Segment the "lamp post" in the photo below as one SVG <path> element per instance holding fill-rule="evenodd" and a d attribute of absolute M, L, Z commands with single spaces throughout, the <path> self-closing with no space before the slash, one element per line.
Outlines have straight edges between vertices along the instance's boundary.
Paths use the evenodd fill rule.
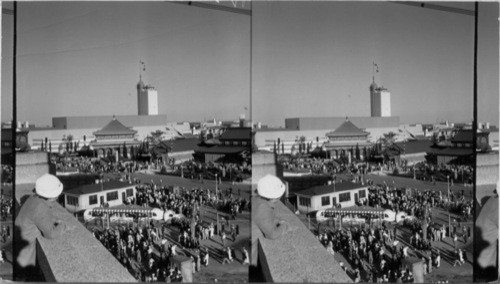
<path fill-rule="evenodd" d="M 449 237 L 453 237 L 451 235 L 451 224 L 450 211 L 450 207 L 449 207 L 451 203 L 450 196 L 449 178 L 449 175 L 447 175 L 447 183 L 448 199 L 448 221 Z"/>
<path fill-rule="evenodd" d="M 220 229 L 219 218 L 218 207 L 217 209 L 218 203 L 218 187 L 217 178 L 217 174 L 215 174 L 215 188 L 216 202 L 215 207 L 217 219 L 217 234 L 220 234 Z"/>

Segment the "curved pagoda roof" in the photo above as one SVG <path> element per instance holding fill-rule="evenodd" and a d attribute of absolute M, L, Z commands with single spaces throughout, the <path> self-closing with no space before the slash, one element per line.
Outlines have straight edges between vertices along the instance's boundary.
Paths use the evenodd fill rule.
<path fill-rule="evenodd" d="M 93 134 L 97 136 L 112 135 L 134 135 L 138 132 L 135 130 L 133 130 L 128 127 L 127 127 L 120 122 L 115 118 L 109 122 L 109 123 L 100 130 L 97 131 Z"/>
<path fill-rule="evenodd" d="M 346 121 L 333 131 L 326 134 L 326 136 L 331 137 L 356 136 L 367 136 L 368 132 L 363 131 L 360 129 L 347 119 L 346 120 Z"/>

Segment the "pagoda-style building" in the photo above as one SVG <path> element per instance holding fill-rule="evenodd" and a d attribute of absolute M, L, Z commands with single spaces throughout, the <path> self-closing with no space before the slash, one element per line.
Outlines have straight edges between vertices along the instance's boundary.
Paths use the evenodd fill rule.
<path fill-rule="evenodd" d="M 96 139 L 89 144 L 97 153 L 97 157 L 107 157 L 111 156 L 128 158 L 131 157 L 132 148 L 139 146 L 142 143 L 136 139 L 137 131 L 134 130 L 124 125 L 114 117 L 106 126 L 94 133 Z"/>
<path fill-rule="evenodd" d="M 238 127 L 236 128 L 227 128 L 219 137 L 217 143 L 203 143 L 197 147 L 194 155 L 196 159 L 205 162 L 216 162 L 222 160 L 235 162 L 247 160 L 248 157 L 251 156 L 251 128 L 247 127 Z"/>
<path fill-rule="evenodd" d="M 346 121 L 333 131 L 326 134 L 328 141 L 324 145 L 325 150 L 330 153 L 330 157 L 337 159 L 341 157 L 348 157 L 349 155 L 353 158 L 358 158 L 363 159 L 366 155 L 367 149 L 373 145 L 368 140 L 369 133 L 361 130 L 346 118 Z"/>

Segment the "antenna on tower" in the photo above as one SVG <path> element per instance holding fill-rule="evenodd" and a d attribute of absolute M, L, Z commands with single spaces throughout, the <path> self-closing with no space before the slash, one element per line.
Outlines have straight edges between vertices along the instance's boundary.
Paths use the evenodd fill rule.
<path fill-rule="evenodd" d="M 140 62 L 140 81 L 142 81 L 142 71 L 145 71 L 146 70 L 145 65 L 145 64 L 141 59 Z"/>
<path fill-rule="evenodd" d="M 374 61 L 373 63 L 373 67 L 372 78 L 374 84 L 375 82 L 375 73 L 378 73 L 379 72 L 379 68 L 378 63 L 377 65 Z"/>

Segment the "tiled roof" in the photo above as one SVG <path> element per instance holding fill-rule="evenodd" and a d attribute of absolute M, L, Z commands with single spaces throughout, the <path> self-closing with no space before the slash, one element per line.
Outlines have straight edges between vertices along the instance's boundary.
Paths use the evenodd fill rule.
<path fill-rule="evenodd" d="M 451 141 L 455 143 L 472 143 L 473 139 L 473 130 L 469 129 L 463 129 L 461 130 L 451 138 Z"/>
<path fill-rule="evenodd" d="M 428 140 L 412 140 L 405 142 L 396 142 L 395 145 L 400 149 L 402 154 L 404 149 L 404 154 L 411 154 L 418 153 L 427 152 L 432 150 L 431 147 L 433 144 L 433 142 L 427 139 Z"/>
<path fill-rule="evenodd" d="M 91 184 L 78 187 L 65 191 L 63 192 L 66 193 L 77 195 L 80 195 L 93 193 L 112 190 L 125 188 L 129 187 L 133 187 L 134 185 L 125 182 L 117 181 L 108 181 L 110 182 L 105 182 L 97 184 Z"/>
<path fill-rule="evenodd" d="M 172 152 L 182 152 L 194 150 L 197 148 L 198 144 L 200 144 L 200 140 L 197 138 L 192 138 L 188 139 L 178 139 L 166 142 L 170 147 Z"/>
<path fill-rule="evenodd" d="M 335 137 L 342 136 L 367 136 L 368 134 L 369 133 L 363 131 L 356 126 L 351 122 L 347 119 L 346 121 L 333 131 L 326 134 L 328 137 L 335 136 Z"/>
<path fill-rule="evenodd" d="M 251 140 L 251 128 L 247 127 L 243 127 L 245 128 L 227 128 L 225 132 L 218 139 L 222 141 L 227 140 Z"/>
<path fill-rule="evenodd" d="M 472 155 L 473 153 L 473 149 L 469 148 L 459 148 L 449 147 L 451 148 L 439 149 L 431 149 L 433 150 L 428 152 L 431 153 L 442 156 L 465 156 Z"/>
<path fill-rule="evenodd" d="M 135 134 L 138 132 L 125 126 L 120 122 L 116 119 L 113 119 L 105 126 L 100 130 L 95 132 L 94 135 L 108 135 L 131 134 Z"/>
<path fill-rule="evenodd" d="M 207 154 L 236 154 L 242 152 L 246 150 L 250 150 L 249 147 L 240 147 L 224 146 L 220 146 L 206 147 L 201 146 L 197 147 L 196 152 Z"/>
<path fill-rule="evenodd" d="M 297 195 L 313 196 L 327 194 L 331 193 L 351 190 L 367 188 L 367 186 L 350 182 L 346 181 L 330 185 L 317 186 L 306 189 L 296 193 Z"/>

